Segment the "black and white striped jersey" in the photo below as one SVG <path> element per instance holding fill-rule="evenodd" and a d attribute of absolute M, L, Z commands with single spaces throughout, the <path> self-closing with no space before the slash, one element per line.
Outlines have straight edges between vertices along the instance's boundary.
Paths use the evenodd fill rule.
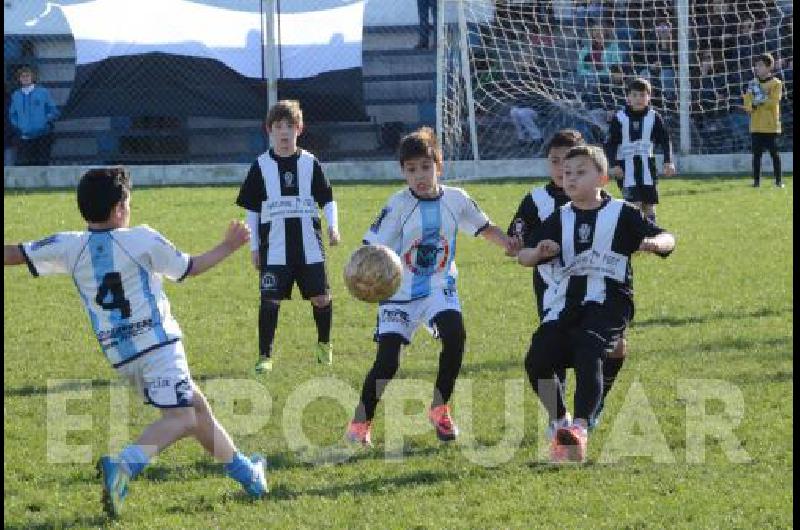
<path fill-rule="evenodd" d="M 522 200 L 507 230 L 508 236 L 520 236 L 524 242 L 529 242 L 535 232 L 552 213 L 570 200 L 562 188 L 557 186 L 551 181 L 546 186 L 533 188 Z M 537 305 L 537 311 L 541 318 L 543 310 L 542 301 L 547 282 L 543 276 L 547 276 L 552 265 L 548 263 L 540 265 L 534 268 L 533 279 L 533 287 Z"/>
<path fill-rule="evenodd" d="M 333 201 L 332 189 L 318 160 L 309 152 L 299 149 L 293 156 L 279 157 L 271 150 L 261 155 L 252 165 L 247 176 L 240 189 L 236 204 L 260 215 L 259 235 L 262 265 L 310 264 L 322 262 L 325 258 L 321 235 L 319 208 Z"/>
<path fill-rule="evenodd" d="M 559 243 L 561 251 L 553 260 L 552 280 L 548 281 L 543 297 L 543 322 L 557 320 L 565 309 L 573 309 L 591 303 L 622 309 L 632 304 L 633 290 L 630 256 L 639 249 L 643 238 L 655 236 L 665 231 L 644 217 L 639 209 L 623 201 L 608 197 L 603 199 L 601 206 L 593 210 L 581 210 L 568 203 L 560 208 L 543 223 L 530 242 L 530 246 L 534 247 L 542 240 L 549 239 Z"/>
<path fill-rule="evenodd" d="M 669 132 L 660 114 L 650 107 L 638 112 L 633 110 L 629 106 L 616 113 L 610 124 L 608 141 L 606 145 L 606 154 L 611 166 L 622 165 L 624 175 L 623 187 L 628 188 L 636 186 L 654 186 L 657 178 L 657 173 L 654 146 L 660 146 L 663 152 L 665 164 L 672 161 L 672 146 Z"/>

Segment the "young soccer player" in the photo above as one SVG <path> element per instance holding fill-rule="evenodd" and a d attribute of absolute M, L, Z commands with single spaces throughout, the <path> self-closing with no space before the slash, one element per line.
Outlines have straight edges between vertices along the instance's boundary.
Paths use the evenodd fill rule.
<path fill-rule="evenodd" d="M 762 156 L 765 150 L 769 152 L 773 162 L 773 170 L 776 187 L 783 188 L 781 172 L 781 162 L 776 143 L 777 139 L 781 132 L 780 107 L 780 101 L 782 93 L 782 81 L 772 75 L 774 60 L 770 54 L 764 54 L 757 57 L 755 64 L 756 79 L 752 80 L 743 98 L 745 111 L 749 114 L 751 119 L 750 126 L 752 140 L 753 160 L 753 187 L 759 187 L 760 183 Z"/>
<path fill-rule="evenodd" d="M 256 455 L 249 458 L 239 452 L 222 426 L 217 422 L 203 394 L 191 378 L 182 343 L 182 331 L 171 314 L 169 303 L 162 288 L 162 276 L 178 282 L 209 270 L 247 242 L 250 232 L 242 222 L 232 222 L 220 244 L 203 254 L 192 257 L 178 250 L 157 232 L 145 225 L 129 228 L 131 195 L 129 174 L 122 168 L 90 169 L 80 180 L 77 192 L 79 210 L 88 224 L 87 231 L 61 232 L 37 241 L 4 246 L 4 266 L 26 264 L 33 276 L 69 274 L 74 281 L 102 350 L 117 373 L 135 385 L 147 403 L 160 409 L 162 418 L 151 424 L 134 443 L 127 446 L 116 456 L 103 456 L 97 464 L 103 478 L 103 504 L 110 516 L 117 517 L 128 491 L 128 483 L 141 473 L 151 459 L 178 440 L 188 436 L 195 438 L 209 454 L 225 464 L 225 472 L 242 485 L 250 496 L 258 498 L 267 492 L 264 460 Z"/>
<path fill-rule="evenodd" d="M 274 146 L 255 161 L 242 185 L 236 203 L 246 209 L 246 219 L 252 233 L 251 244 L 252 263 L 260 271 L 259 356 L 255 369 L 257 374 L 272 371 L 272 351 L 281 300 L 291 298 L 292 286 L 296 282 L 304 299 L 310 300 L 317 333 L 316 362 L 331 365 L 333 351 L 330 339 L 332 320 L 332 302 L 327 277 L 318 206 L 322 208 L 327 221 L 329 245 L 334 246 L 340 241 L 337 208 L 330 185 L 319 162 L 311 153 L 298 148 L 297 140 L 304 128 L 302 111 L 297 101 L 283 100 L 276 103 L 268 112 L 265 125 Z"/>
<path fill-rule="evenodd" d="M 552 427 L 551 458 L 557 462 L 566 460 L 583 461 L 586 455 L 589 422 L 599 405 L 603 390 L 603 361 L 616 345 L 634 314 L 630 256 L 638 250 L 668 256 L 674 248 L 675 238 L 643 216 L 640 210 L 625 202 L 601 195 L 608 178 L 608 164 L 601 147 L 581 146 L 571 149 L 564 157 L 564 188 L 571 201 L 548 218 L 534 236 L 530 246 L 519 250 L 518 262 L 526 267 L 557 260 L 556 280 L 548 285 L 544 294 L 543 322 L 533 335 L 525 366 L 530 383 L 548 411 Z M 574 366 L 576 376 L 574 422 L 567 415 L 564 397 L 555 375 L 556 371 L 566 365 Z"/>
<path fill-rule="evenodd" d="M 378 345 L 376 359 L 363 384 L 360 400 L 346 434 L 349 441 L 371 446 L 371 425 L 377 405 L 386 383 L 394 377 L 398 369 L 401 346 L 409 344 L 416 329 L 421 324 L 429 326 L 443 343 L 429 417 L 441 441 L 452 441 L 459 432 L 452 420 L 448 404 L 461 366 L 466 336 L 456 285 L 457 272 L 455 262 L 456 235 L 459 229 L 474 236 L 481 236 L 511 253 L 517 251 L 514 240 L 493 224 L 463 189 L 441 185 L 439 179 L 442 169 L 442 156 L 433 131 L 425 127 L 402 138 L 399 149 L 400 168 L 409 187 L 392 196 L 364 237 L 364 244 L 383 244 L 397 252 L 403 264 L 403 278 L 400 288 L 392 298 L 380 303 L 376 338 Z"/>
<path fill-rule="evenodd" d="M 571 148 L 585 144 L 584 139 L 579 131 L 572 129 L 562 129 L 554 135 L 546 148 L 548 164 L 551 181 L 545 186 L 535 188 L 523 198 L 508 228 L 507 234 L 516 238 L 521 246 L 526 242 L 530 242 L 535 232 L 550 215 L 570 200 L 563 188 L 564 157 Z M 627 349 L 627 341 L 622 336 L 603 364 L 603 395 L 599 406 L 590 423 L 590 428 L 594 428 L 604 407 L 605 398 L 613 385 L 626 357 Z M 543 319 L 543 297 L 547 284 L 555 280 L 555 262 L 541 263 L 534 270 L 534 291 L 540 323 Z M 564 390 L 566 389 L 566 368 L 557 370 L 557 376 Z"/>
<path fill-rule="evenodd" d="M 652 88 L 649 82 L 642 78 L 636 78 L 629 83 L 627 97 L 628 104 L 625 109 L 619 110 L 611 121 L 606 151 L 609 160 L 613 160 L 610 175 L 622 179 L 623 195 L 624 199 L 637 205 L 647 217 L 655 222 L 655 206 L 658 202 L 656 161 L 654 153 L 654 145 L 658 145 L 662 148 L 664 159 L 663 171 L 665 176 L 674 176 L 676 172 L 672 159 L 672 145 L 669 132 L 660 114 L 650 107 Z"/>

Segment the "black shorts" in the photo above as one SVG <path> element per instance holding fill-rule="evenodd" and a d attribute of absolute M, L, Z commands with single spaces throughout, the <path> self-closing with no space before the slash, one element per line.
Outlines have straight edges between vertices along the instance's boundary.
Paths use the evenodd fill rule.
<path fill-rule="evenodd" d="M 612 352 L 623 337 L 626 329 L 633 316 L 633 306 L 613 313 L 603 306 L 595 304 L 591 304 L 564 314 L 559 320 L 543 323 L 533 335 L 530 348 L 533 355 L 548 357 L 555 368 L 565 368 L 574 366 L 576 356 L 587 356 L 604 359 Z"/>
<path fill-rule="evenodd" d="M 777 143 L 778 133 L 751 133 L 752 147 L 753 153 L 762 153 L 765 151 L 770 151 L 777 150 Z"/>
<path fill-rule="evenodd" d="M 329 293 L 329 286 L 324 262 L 310 264 L 270 265 L 262 266 L 260 278 L 260 289 L 263 297 L 272 300 L 291 299 L 293 284 L 297 284 L 303 298 L 307 299 Z"/>
<path fill-rule="evenodd" d="M 623 197 L 625 201 L 632 202 L 654 205 L 659 203 L 658 192 L 655 183 L 652 185 L 639 185 L 623 188 Z"/>

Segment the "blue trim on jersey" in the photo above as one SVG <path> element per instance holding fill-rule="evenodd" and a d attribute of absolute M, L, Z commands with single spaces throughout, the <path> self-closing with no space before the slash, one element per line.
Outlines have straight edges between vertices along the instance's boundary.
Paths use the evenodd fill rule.
<path fill-rule="evenodd" d="M 441 228 L 441 203 L 438 199 L 429 201 L 418 201 L 420 211 L 421 227 L 422 236 L 420 245 L 438 247 Z M 410 296 L 412 298 L 422 297 L 430 295 L 432 274 L 435 269 L 435 264 L 436 256 L 433 257 L 434 262 L 431 270 L 423 271 L 423 274 L 414 274 Z"/>
<path fill-rule="evenodd" d="M 162 323 L 160 313 L 154 296 L 150 288 L 149 281 L 149 273 L 142 267 L 138 265 L 140 278 L 142 285 L 142 291 L 149 303 L 151 311 L 151 318 L 153 325 L 153 331 L 156 335 L 157 342 L 163 342 L 167 340 L 167 336 Z"/>
<path fill-rule="evenodd" d="M 115 272 L 113 256 L 114 248 L 116 244 L 109 232 L 93 232 L 89 239 L 89 246 L 93 271 L 98 288 L 103 282 L 105 275 L 109 273 Z M 136 345 L 128 338 L 118 338 L 115 346 L 112 347 L 117 349 L 119 359 L 123 361 L 137 354 Z M 108 312 L 108 317 L 113 327 L 117 327 L 122 324 L 126 323 L 128 319 L 122 317 L 119 310 L 114 309 Z M 108 357 L 108 351 L 104 348 L 103 348 Z"/>
<path fill-rule="evenodd" d="M 99 322 L 96 314 L 92 311 L 90 303 L 82 291 L 77 281 L 73 274 L 73 281 L 79 294 L 81 298 L 85 308 L 89 316 L 93 331 L 96 336 L 99 331 Z"/>

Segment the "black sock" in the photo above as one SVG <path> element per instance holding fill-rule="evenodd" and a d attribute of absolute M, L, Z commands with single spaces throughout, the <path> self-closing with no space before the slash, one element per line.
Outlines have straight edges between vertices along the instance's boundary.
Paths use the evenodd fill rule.
<path fill-rule="evenodd" d="M 330 342 L 330 334 L 332 323 L 332 302 L 326 306 L 319 309 L 317 306 L 312 306 L 313 310 L 313 316 L 316 324 L 318 335 L 318 342 L 326 343 Z"/>
<path fill-rule="evenodd" d="M 608 357 L 603 363 L 603 400 L 607 396 L 613 385 L 618 374 L 621 369 L 625 359 L 625 357 L 614 358 Z"/>
<path fill-rule="evenodd" d="M 393 378 L 399 368 L 399 357 L 404 338 L 398 334 L 387 334 L 379 336 L 378 343 L 378 349 L 375 362 L 365 378 L 362 389 L 360 402 L 356 409 L 354 418 L 356 422 L 372 421 L 380 396 L 389 380 Z"/>
<path fill-rule="evenodd" d="M 432 403 L 433 408 L 447 403 L 451 397 L 462 363 L 465 344 L 466 334 L 461 313 L 457 311 L 449 310 L 437 314 L 434 320 L 435 325 L 442 343 L 442 350 L 440 354 L 438 374 L 435 385 Z"/>
<path fill-rule="evenodd" d="M 280 304 L 272 300 L 262 299 L 259 311 L 259 352 L 262 357 L 271 357 L 272 349 L 278 319 Z"/>

